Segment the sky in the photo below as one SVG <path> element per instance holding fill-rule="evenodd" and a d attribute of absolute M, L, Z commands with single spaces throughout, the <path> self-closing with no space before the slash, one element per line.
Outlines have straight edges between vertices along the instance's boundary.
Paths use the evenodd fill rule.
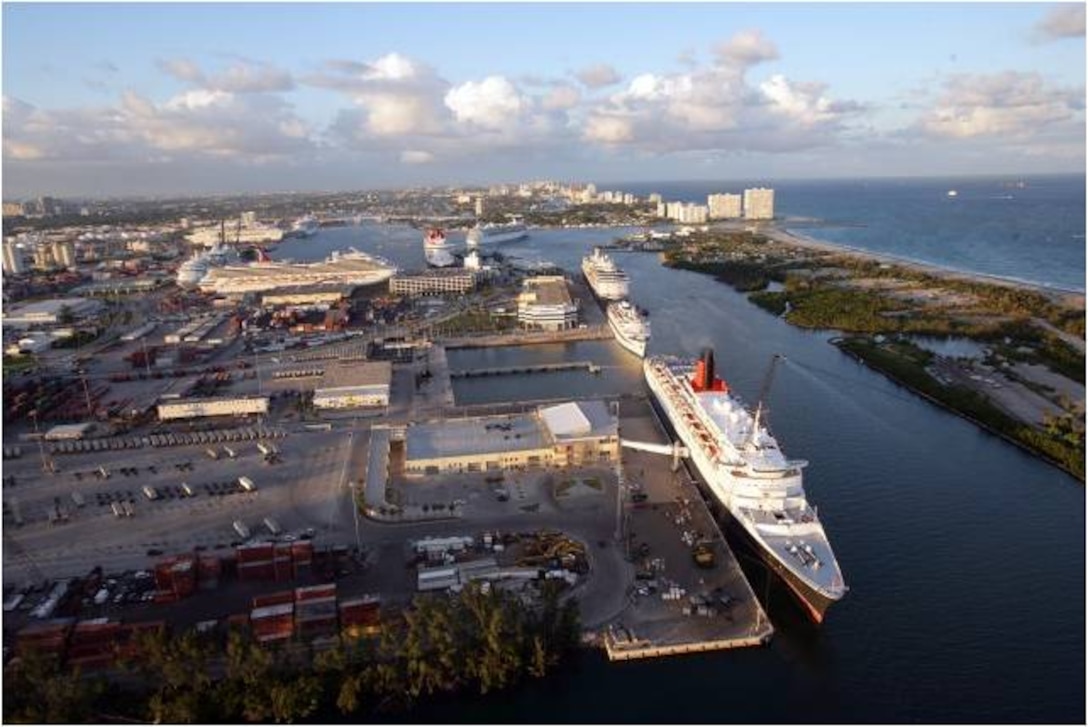
<path fill-rule="evenodd" d="M 330 3 L 2 3 L 3 198 L 335 190 L 528 181 L 633 181 L 828 178 L 1085 172 L 1085 4 L 1070 3 L 556 3 Z"/>

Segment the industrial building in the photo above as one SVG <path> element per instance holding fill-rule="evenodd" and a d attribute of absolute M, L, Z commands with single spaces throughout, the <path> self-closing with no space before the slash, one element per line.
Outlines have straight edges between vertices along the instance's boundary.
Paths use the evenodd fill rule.
<path fill-rule="evenodd" d="M 342 360 L 337 362 L 332 360 L 276 368 L 262 377 L 263 390 L 267 392 L 286 391 L 313 391 L 313 407 L 322 410 L 336 410 L 366 408 L 383 408 L 388 406 L 392 376 L 392 363 L 387 361 Z"/>
<path fill-rule="evenodd" d="M 2 321 L 4 326 L 8 326 L 25 328 L 63 324 L 67 325 L 96 315 L 103 307 L 102 302 L 81 298 L 60 298 L 34 302 L 12 307 L 10 311 L 4 313 Z M 71 315 L 72 321 L 64 319 Z"/>
<path fill-rule="evenodd" d="M 518 322 L 526 328 L 552 330 L 561 330 L 576 327 L 578 320 L 578 309 L 570 296 L 565 279 L 561 276 L 538 276 L 524 279 L 522 292 L 518 295 Z"/>
<path fill-rule="evenodd" d="M 230 397 L 211 399 L 190 399 L 159 403 L 157 407 L 159 419 L 164 421 L 199 417 L 261 415 L 267 414 L 269 401 L 268 396 L 251 396 L 249 397 Z"/>
<path fill-rule="evenodd" d="M 470 269 L 454 269 L 432 270 L 411 275 L 397 275 L 390 280 L 390 293 L 395 294 L 415 296 L 419 295 L 465 294 L 474 291 L 476 284 L 476 274 Z"/>
<path fill-rule="evenodd" d="M 416 424 L 408 427 L 405 436 L 405 473 L 411 475 L 468 472 L 495 471 L 514 468 L 550 466 L 554 467 L 598 465 L 614 462 L 619 453 L 618 420 L 604 401 L 593 400 L 543 407 L 532 413 L 500 416 L 454 419 Z"/>

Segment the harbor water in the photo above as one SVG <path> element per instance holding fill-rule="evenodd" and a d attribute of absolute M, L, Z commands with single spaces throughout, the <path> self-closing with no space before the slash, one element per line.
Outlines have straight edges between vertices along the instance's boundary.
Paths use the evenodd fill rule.
<path fill-rule="evenodd" d="M 807 459 L 806 489 L 822 518 L 851 590 L 820 628 L 810 625 L 787 593 L 749 560 L 746 568 L 778 631 L 768 648 L 611 665 L 597 652 L 580 653 L 553 676 L 487 697 L 468 695 L 425 704 L 403 718 L 415 722 L 1083 722 L 1085 718 L 1085 494 L 1083 485 L 1066 474 L 913 395 L 847 357 L 826 342 L 832 334 L 799 330 L 750 304 L 746 298 L 708 276 L 663 268 L 656 255 L 631 253 L 615 256 L 630 276 L 633 301 L 650 310 L 653 333 L 649 352 L 692 356 L 713 345 L 721 374 L 744 399 L 753 403 L 773 353 L 784 354 L 768 399 L 770 425 L 788 457 Z M 493 401 L 498 386 L 503 396 L 583 396 L 644 391 L 636 360 L 609 341 L 566 346 L 455 352 L 452 366 L 525 364 L 567 358 L 593 360 L 606 366 L 598 377 L 584 372 L 519 376 L 458 384 L 458 403 Z M 614 230 L 533 230 L 529 238 L 502 247 L 502 252 L 552 261 L 573 272 L 587 249 L 621 234 Z M 419 253 L 420 231 L 361 227 L 323 231 L 312 240 L 287 242 L 279 248 L 349 244 L 393 258 Z"/>

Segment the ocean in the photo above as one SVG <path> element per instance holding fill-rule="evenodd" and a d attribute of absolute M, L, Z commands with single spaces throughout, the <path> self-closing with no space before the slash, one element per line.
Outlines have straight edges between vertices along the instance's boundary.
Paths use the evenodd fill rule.
<path fill-rule="evenodd" d="M 1054 175 L 1050 176 L 883 179 L 813 181 L 616 183 L 598 185 L 598 189 L 619 189 L 641 196 L 658 191 L 665 199 L 705 203 L 708 194 L 719 192 L 741 193 L 746 187 L 767 186 L 775 189 L 776 216 L 783 227 L 817 239 L 968 272 L 975 272 L 1081 292 L 1085 290 L 1085 175 Z"/>

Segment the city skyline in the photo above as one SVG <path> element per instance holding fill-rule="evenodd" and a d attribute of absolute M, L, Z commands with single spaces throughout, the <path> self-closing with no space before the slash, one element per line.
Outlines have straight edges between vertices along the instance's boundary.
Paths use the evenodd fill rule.
<path fill-rule="evenodd" d="M 861 5 L 727 4 L 399 5 L 377 4 L 40 5 L 8 3 L 3 7 L 3 130 L 4 196 L 168 194 L 322 190 L 400 185 L 484 184 L 533 177 L 613 182 L 677 179 L 774 179 L 885 176 L 1066 173 L 1084 171 L 1084 6 L 1079 4 Z"/>

